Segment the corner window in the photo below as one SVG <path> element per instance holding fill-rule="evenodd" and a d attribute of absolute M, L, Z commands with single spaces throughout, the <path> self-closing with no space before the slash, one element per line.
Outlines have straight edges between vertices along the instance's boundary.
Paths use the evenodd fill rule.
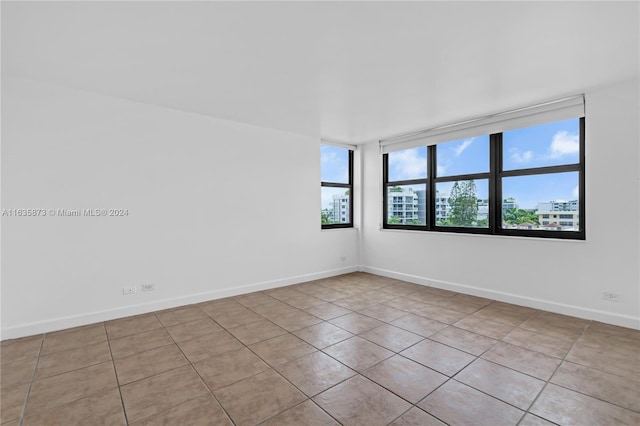
<path fill-rule="evenodd" d="M 584 107 L 573 101 L 564 110 L 575 112 L 578 117 L 531 126 L 518 127 L 507 122 L 508 130 L 443 142 L 443 132 L 436 129 L 433 140 L 429 135 L 416 137 L 418 141 L 436 141 L 428 145 L 396 150 L 387 148 L 394 142 L 383 145 L 383 228 L 554 238 L 585 239 L 585 193 L 584 118 L 577 107 Z M 467 127 L 450 132 L 454 134 L 471 133 Z M 406 137 L 398 142 L 402 146 L 412 145 Z M 488 125 L 480 128 L 496 128 L 495 121 Z M 519 109 L 517 119 L 523 118 Z"/>
<path fill-rule="evenodd" d="M 321 145 L 321 225 L 322 229 L 353 227 L 353 151 L 349 149 L 330 145 Z"/>

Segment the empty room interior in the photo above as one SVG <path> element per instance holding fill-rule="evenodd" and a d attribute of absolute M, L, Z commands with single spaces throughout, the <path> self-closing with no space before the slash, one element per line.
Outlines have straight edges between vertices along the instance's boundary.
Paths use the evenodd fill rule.
<path fill-rule="evenodd" d="M 473 2 L 113 2 L 1 1 L 1 385 L 0 424 L 4 425 L 640 425 L 640 5 L 639 1 Z"/>

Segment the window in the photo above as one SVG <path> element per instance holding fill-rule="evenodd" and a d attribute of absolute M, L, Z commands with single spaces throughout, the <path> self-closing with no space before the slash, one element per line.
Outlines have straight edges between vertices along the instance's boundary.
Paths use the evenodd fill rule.
<path fill-rule="evenodd" d="M 353 227 L 353 197 L 351 196 L 353 191 L 353 150 L 347 148 L 330 145 L 321 145 L 321 225 L 323 229 Z"/>
<path fill-rule="evenodd" d="M 383 159 L 383 229 L 407 229 L 553 238 L 585 239 L 585 216 L 584 103 L 583 97 L 577 97 L 445 127 L 382 142 Z M 531 112 L 530 117 L 522 111 Z M 414 146 L 417 142 L 425 146 Z"/>

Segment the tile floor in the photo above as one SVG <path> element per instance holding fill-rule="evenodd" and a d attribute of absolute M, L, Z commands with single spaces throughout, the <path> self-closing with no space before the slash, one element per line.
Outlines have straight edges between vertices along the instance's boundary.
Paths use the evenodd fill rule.
<path fill-rule="evenodd" d="M 35 336 L 1 342 L 1 425 L 8 425 L 306 425 L 440 425 L 444 424 L 529 425 L 567 424 L 592 425 L 640 425 L 640 332 L 362 273 L 352 274 Z"/>

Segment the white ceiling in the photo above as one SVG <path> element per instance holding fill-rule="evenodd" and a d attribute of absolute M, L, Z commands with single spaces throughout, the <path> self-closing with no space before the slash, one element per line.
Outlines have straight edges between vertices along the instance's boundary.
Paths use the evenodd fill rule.
<path fill-rule="evenodd" d="M 217 2 L 2 2 L 2 75 L 28 78 L 241 122 L 342 141 L 361 142 L 574 94 L 639 74 L 639 2 Z"/>

